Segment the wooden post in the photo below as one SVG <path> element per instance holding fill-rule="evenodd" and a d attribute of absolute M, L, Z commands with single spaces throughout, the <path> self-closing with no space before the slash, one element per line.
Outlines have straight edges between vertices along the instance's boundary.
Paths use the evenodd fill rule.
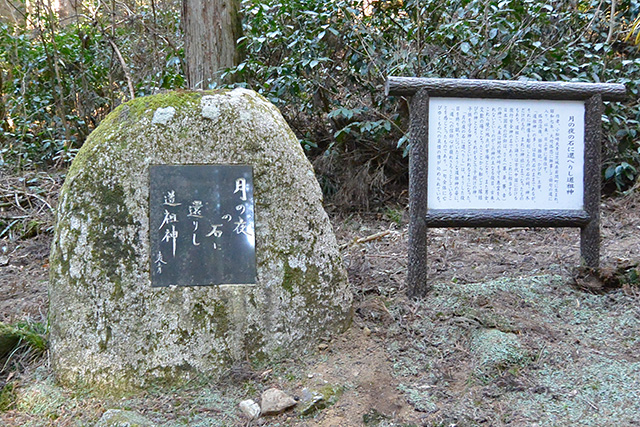
<path fill-rule="evenodd" d="M 409 206 L 410 216 L 408 244 L 408 297 L 424 297 L 430 290 L 427 279 L 427 229 L 426 222 L 428 191 L 427 177 L 428 173 L 428 118 L 429 96 L 426 90 L 420 90 L 411 98 L 410 111 L 410 136 L 409 181 L 410 202 Z"/>
<path fill-rule="evenodd" d="M 585 103 L 585 139 L 584 162 L 584 209 L 589 216 L 589 222 L 581 227 L 581 261 L 586 267 L 599 268 L 600 254 L 600 222 L 601 176 L 600 166 L 601 162 L 602 118 L 603 109 L 602 96 L 598 94 L 587 99 Z"/>

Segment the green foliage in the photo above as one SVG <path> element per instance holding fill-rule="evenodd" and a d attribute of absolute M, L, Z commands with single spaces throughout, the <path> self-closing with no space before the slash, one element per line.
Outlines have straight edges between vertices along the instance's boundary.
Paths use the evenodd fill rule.
<path fill-rule="evenodd" d="M 307 129 L 313 126 L 318 147 L 307 147 L 313 152 L 326 154 L 337 151 L 346 154 L 356 147 L 360 150 L 374 147 L 371 157 L 389 160 L 384 156 L 378 156 L 389 139 L 398 140 L 396 154 L 406 154 L 406 136 L 398 129 L 406 127 L 406 106 L 403 100 L 391 101 L 384 96 L 383 83 L 388 75 L 460 78 L 498 79 L 527 79 L 553 81 L 619 82 L 627 84 L 630 97 L 628 103 L 607 105 L 605 131 L 604 167 L 607 171 L 607 179 L 623 190 L 634 182 L 640 162 L 638 134 L 639 107 L 637 102 L 640 77 L 640 59 L 634 46 L 624 41 L 625 31 L 614 32 L 615 37 L 609 38 L 610 23 L 623 30 L 638 16 L 639 4 L 636 0 L 619 1 L 614 21 L 609 18 L 610 2 L 597 0 L 559 1 L 552 6 L 541 0 L 392 0 L 365 2 L 358 0 L 307 1 L 299 0 L 243 0 L 245 37 L 240 41 L 247 52 L 247 60 L 231 71 L 282 108 L 289 121 Z"/>
<path fill-rule="evenodd" d="M 611 0 L 560 0 L 552 5 L 542 0 L 242 0 L 244 36 L 238 41 L 246 59 L 239 65 L 225 74 L 258 91 L 281 108 L 310 156 L 326 158 L 326 163 L 339 170 L 346 159 L 364 166 L 353 170 L 347 167 L 343 173 L 370 177 L 367 186 L 381 185 L 406 174 L 407 134 L 407 101 L 385 97 L 383 85 L 388 75 L 488 79 L 526 79 L 556 81 L 619 82 L 628 85 L 629 101 L 606 105 L 603 168 L 610 187 L 623 191 L 633 185 L 640 169 L 638 82 L 640 78 L 640 59 L 636 45 L 640 7 L 639 0 L 618 0 L 614 19 L 610 19 Z M 23 25 L 0 24 L 0 163 L 31 164 L 61 164 L 70 159 L 92 129 L 110 111 L 133 94 L 140 96 L 184 86 L 183 55 L 179 0 L 107 3 L 94 0 L 78 3 L 76 18 L 61 23 L 43 0 L 36 0 Z M 336 191 L 336 175 L 325 172 L 326 187 Z"/>
<path fill-rule="evenodd" d="M 14 408 L 16 403 L 17 396 L 15 384 L 15 381 L 8 381 L 11 379 L 10 370 L 21 370 L 32 361 L 37 358 L 43 356 L 48 348 L 48 342 L 46 337 L 48 332 L 46 325 L 38 322 L 26 321 L 22 321 L 14 324 L 7 324 L 0 321 L 0 413 Z"/>
<path fill-rule="evenodd" d="M 360 139 L 371 141 L 386 137 L 396 126 L 397 115 L 388 116 L 384 106 L 386 100 L 381 86 L 386 74 L 369 68 L 374 64 L 364 55 L 357 52 L 357 46 L 352 46 L 360 37 L 358 25 L 363 13 L 354 2 L 339 0 L 327 2 L 314 0 L 270 1 L 244 0 L 243 5 L 245 12 L 245 36 L 239 41 L 247 54 L 246 60 L 230 72 L 238 75 L 274 103 L 283 109 L 294 126 L 299 123 L 305 126 L 318 121 L 323 122 L 324 129 L 315 128 L 315 136 L 323 139 L 318 142 L 322 151 L 349 140 Z"/>
<path fill-rule="evenodd" d="M 30 349 L 38 353 L 42 353 L 46 351 L 48 345 L 46 337 L 47 333 L 46 326 L 41 323 L 24 321 L 11 325 L 0 322 L 0 342 L 4 343 L 1 349 L 0 356 L 4 358 L 18 347 L 24 345 Z"/>
<path fill-rule="evenodd" d="M 384 213 L 386 218 L 391 221 L 397 224 L 398 225 L 402 225 L 402 218 L 403 214 L 402 210 L 398 209 L 395 209 L 391 207 L 387 207 Z"/>
<path fill-rule="evenodd" d="M 157 11 L 149 5 L 121 4 L 109 3 L 117 9 L 111 9 L 101 2 L 84 2 L 77 5 L 76 16 L 63 22 L 51 11 L 49 3 L 38 0 L 33 3 L 23 22 L 15 24 L 0 23 L 0 165 L 9 163 L 19 167 L 35 165 L 60 165 L 71 160 L 88 135 L 111 110 L 130 97 L 129 83 L 137 96 L 149 94 L 158 89 L 171 89 L 182 86 L 184 80 L 181 65 L 181 40 L 177 10 L 179 3 L 175 0 L 163 1 L 163 9 Z"/>
<path fill-rule="evenodd" d="M 46 338 L 47 332 L 46 326 L 41 323 L 25 321 L 14 324 L 6 324 L 0 321 L 0 413 L 14 408 L 17 396 L 14 382 L 7 380 L 5 375 L 11 370 L 21 370 L 33 360 L 43 355 L 49 346 Z M 7 376 L 10 380 L 11 375 Z"/>
<path fill-rule="evenodd" d="M 15 405 L 15 403 L 17 396 L 15 384 L 13 382 L 9 382 L 4 385 L 0 390 L 0 413 L 12 409 Z"/>

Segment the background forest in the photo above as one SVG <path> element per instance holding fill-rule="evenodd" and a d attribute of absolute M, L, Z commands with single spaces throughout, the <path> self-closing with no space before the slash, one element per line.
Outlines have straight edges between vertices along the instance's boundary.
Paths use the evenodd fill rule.
<path fill-rule="evenodd" d="M 66 390 L 56 386 L 47 356 L 49 257 L 57 198 L 69 164 L 92 130 L 116 107 L 132 98 L 188 87 L 183 11 L 193 0 L 0 0 L 0 426 L 59 426 L 96 425 L 111 408 L 142 414 L 161 426 L 217 426 L 278 425 L 300 426 L 491 425 L 640 425 L 639 389 L 634 378 L 640 378 L 640 232 L 640 101 L 640 0 L 223 0 L 238 2 L 242 23 L 238 65 L 223 70 L 210 88 L 243 86 L 256 90 L 280 108 L 315 168 L 329 210 L 354 296 L 354 323 L 345 335 L 317 343 L 318 353 L 235 365 L 219 381 L 173 390 L 151 390 L 137 397 L 100 400 L 83 390 Z M 579 269 L 579 231 L 560 228 L 432 229 L 429 239 L 429 274 L 435 290 L 427 300 L 413 300 L 405 297 L 407 229 L 403 216 L 407 195 L 408 107 L 406 99 L 384 96 L 384 82 L 390 76 L 625 83 L 629 95 L 625 103 L 605 103 L 602 181 L 607 197 L 602 200 L 602 268 L 597 277 Z M 321 392 L 327 404 L 316 412 L 291 412 L 250 424 L 242 415 L 237 404 L 275 386 L 301 397 L 308 391 Z M 476 337 L 493 337 L 512 337 L 494 355 Z"/>
<path fill-rule="evenodd" d="M 384 202 L 393 183 L 405 186 L 407 138 L 407 106 L 405 100 L 386 98 L 383 87 L 387 75 L 408 76 L 626 83 L 629 95 L 627 103 L 606 105 L 603 175 L 608 190 L 626 191 L 633 186 L 640 168 L 638 83 L 640 79 L 640 55 L 638 51 L 640 0 L 429 0 L 241 0 L 243 34 L 237 43 L 244 59 L 235 67 L 223 71 L 221 77 L 227 86 L 245 86 L 260 92 L 282 110 L 316 167 L 324 191 L 334 203 L 366 208 L 371 201 Z M 88 135 L 112 109 L 131 98 L 185 87 L 184 52 L 180 0 L 26 0 L 0 0 L 0 164 L 20 168 L 63 166 L 70 162 Z M 345 187 L 344 182 L 360 183 Z"/>

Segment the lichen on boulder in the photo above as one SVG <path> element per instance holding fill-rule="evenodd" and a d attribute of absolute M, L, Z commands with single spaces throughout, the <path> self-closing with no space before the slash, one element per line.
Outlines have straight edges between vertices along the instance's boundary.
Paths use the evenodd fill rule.
<path fill-rule="evenodd" d="M 60 196 L 50 268 L 51 361 L 58 380 L 67 385 L 80 385 L 106 391 L 125 390 L 157 384 L 174 384 L 202 376 L 217 376 L 236 361 L 265 359 L 312 348 L 319 338 L 344 330 L 350 322 L 352 298 L 332 228 L 322 205 L 322 195 L 313 171 L 296 138 L 277 109 L 257 93 L 238 88 L 232 91 L 196 92 L 171 92 L 130 101 L 114 110 L 91 135 L 72 164 Z M 149 165 L 169 165 L 222 164 L 244 164 L 253 166 L 254 186 L 257 283 L 252 286 L 151 287 L 150 279 L 149 214 Z"/>

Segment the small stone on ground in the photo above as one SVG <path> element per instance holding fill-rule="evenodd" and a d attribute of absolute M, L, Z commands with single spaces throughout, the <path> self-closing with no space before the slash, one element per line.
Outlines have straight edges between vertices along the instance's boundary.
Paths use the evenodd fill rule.
<path fill-rule="evenodd" d="M 241 411 L 250 419 L 254 419 L 260 416 L 261 410 L 259 405 L 254 401 L 249 399 L 243 401 L 239 404 Z"/>
<path fill-rule="evenodd" d="M 275 388 L 271 388 L 263 392 L 262 397 L 262 405 L 261 410 L 263 415 L 271 415 L 278 414 L 296 405 L 297 402 L 290 396 L 280 390 Z"/>

